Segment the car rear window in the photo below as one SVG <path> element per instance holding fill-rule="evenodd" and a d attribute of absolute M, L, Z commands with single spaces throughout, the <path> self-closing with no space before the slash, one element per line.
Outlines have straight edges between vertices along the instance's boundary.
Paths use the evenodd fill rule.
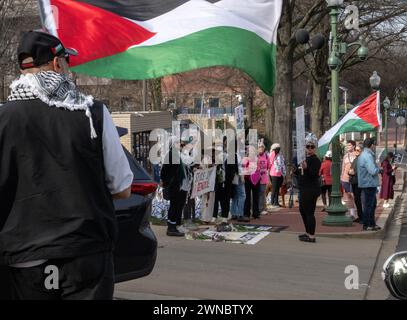
<path fill-rule="evenodd" d="M 146 170 L 140 166 L 131 154 L 127 149 L 123 147 L 123 149 L 129 162 L 130 167 L 134 175 L 134 180 L 152 180 L 152 177 L 148 174 Z"/>

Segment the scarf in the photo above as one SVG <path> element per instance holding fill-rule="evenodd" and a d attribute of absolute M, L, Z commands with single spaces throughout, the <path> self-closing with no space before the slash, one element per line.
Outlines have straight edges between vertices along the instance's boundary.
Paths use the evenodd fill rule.
<path fill-rule="evenodd" d="M 67 75 L 57 73 L 53 71 L 47 71 L 34 74 L 26 74 L 22 75 L 10 85 L 11 93 L 7 100 L 9 101 L 28 100 L 39 99 L 50 107 L 54 107 L 72 111 L 83 110 L 89 119 L 92 139 L 97 138 L 97 135 L 93 125 L 92 115 L 90 109 L 93 105 L 94 101 L 92 96 L 81 93 L 78 89 L 75 84 Z"/>

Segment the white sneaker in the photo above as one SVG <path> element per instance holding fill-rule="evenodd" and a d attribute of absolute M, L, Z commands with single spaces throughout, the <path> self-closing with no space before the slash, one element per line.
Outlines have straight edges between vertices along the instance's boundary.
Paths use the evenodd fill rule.
<path fill-rule="evenodd" d="M 261 215 L 267 215 L 269 213 L 267 211 L 263 211 L 262 210 Z"/>
<path fill-rule="evenodd" d="M 199 230 L 199 229 L 198 225 L 194 223 L 190 220 L 184 223 L 183 228 L 190 231 L 194 231 Z"/>
<path fill-rule="evenodd" d="M 177 227 L 177 230 L 182 233 L 187 233 L 191 230 L 186 229 L 184 226 L 181 226 Z"/>

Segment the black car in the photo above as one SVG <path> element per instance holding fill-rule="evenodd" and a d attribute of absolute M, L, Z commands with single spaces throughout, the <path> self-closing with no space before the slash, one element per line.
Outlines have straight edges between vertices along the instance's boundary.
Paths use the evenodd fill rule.
<path fill-rule="evenodd" d="M 152 200 L 156 191 L 157 185 L 150 176 L 135 160 L 128 150 L 123 148 L 128 159 L 134 178 L 131 188 L 132 195 L 127 199 L 123 200 L 115 200 L 114 203 L 118 225 L 118 238 L 115 247 L 114 256 L 116 283 L 140 278 L 149 275 L 154 268 L 157 252 L 157 240 L 150 226 L 150 218 L 152 207 Z M 10 299 L 10 287 L 8 269 L 4 266 L 0 266 L 0 300 Z M 122 128 L 118 128 L 120 136 L 127 134 L 127 130 Z"/>

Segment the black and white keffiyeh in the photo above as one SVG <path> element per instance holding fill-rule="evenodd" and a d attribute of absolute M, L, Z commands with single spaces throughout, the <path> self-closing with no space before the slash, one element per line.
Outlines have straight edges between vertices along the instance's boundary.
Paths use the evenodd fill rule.
<path fill-rule="evenodd" d="M 33 74 L 24 74 L 18 79 L 13 82 L 10 87 L 12 91 L 7 101 L 28 100 L 39 99 L 51 107 L 63 108 L 71 111 L 80 110 L 85 111 L 86 115 L 89 119 L 91 131 L 91 138 L 97 138 L 97 135 L 93 125 L 92 115 L 90 109 L 94 102 L 94 98 L 90 95 L 85 95 L 78 90 L 75 84 L 67 75 L 57 73 L 53 71 L 46 71 Z"/>

